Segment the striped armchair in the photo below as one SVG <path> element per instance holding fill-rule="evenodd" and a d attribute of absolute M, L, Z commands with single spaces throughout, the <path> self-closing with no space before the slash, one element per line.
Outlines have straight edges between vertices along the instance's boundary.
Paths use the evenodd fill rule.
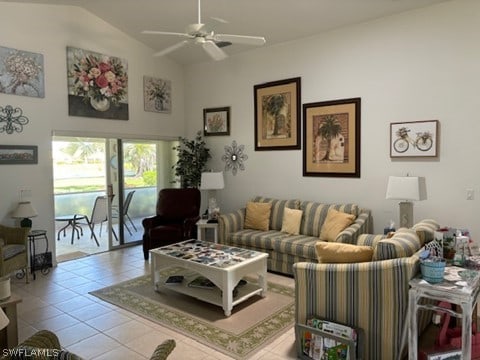
<path fill-rule="evenodd" d="M 423 220 L 410 229 L 397 230 L 396 236 L 388 239 L 383 235 L 364 234 L 359 236 L 357 245 L 368 245 L 374 247 L 373 262 L 322 264 L 307 262 L 300 262 L 293 265 L 295 284 L 296 323 L 306 324 L 307 319 L 315 317 L 346 324 L 362 329 L 365 335 L 364 352 L 360 358 L 367 360 L 393 360 L 400 359 L 403 351 L 402 338 L 407 317 L 409 281 L 419 273 L 419 255 L 424 243 L 432 240 L 434 231 L 439 226 L 432 220 Z M 431 313 L 421 312 L 419 316 L 420 332 L 425 328 L 431 318 Z"/>

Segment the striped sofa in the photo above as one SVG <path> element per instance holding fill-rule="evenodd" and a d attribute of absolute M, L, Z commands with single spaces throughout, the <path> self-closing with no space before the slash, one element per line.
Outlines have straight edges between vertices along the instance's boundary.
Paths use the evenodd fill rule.
<path fill-rule="evenodd" d="M 293 264 L 297 262 L 317 262 L 315 250 L 315 245 L 319 240 L 319 234 L 330 207 L 357 216 L 354 223 L 338 234 L 336 242 L 356 244 L 359 234 L 371 232 L 372 221 L 370 211 L 359 207 L 354 204 L 327 204 L 311 201 L 289 200 L 281 200 L 257 196 L 250 201 L 257 202 L 268 202 L 272 204 L 268 231 L 244 229 L 245 207 L 229 214 L 224 214 L 219 217 L 219 242 L 225 244 L 269 253 L 267 264 L 268 270 L 293 275 Z M 285 207 L 302 210 L 303 212 L 299 235 L 290 235 L 281 231 Z"/>
<path fill-rule="evenodd" d="M 410 232 L 396 241 L 392 238 L 388 239 L 383 235 L 360 235 L 357 244 L 374 246 L 374 258 L 384 259 L 360 263 L 321 264 L 309 262 L 298 262 L 293 266 L 295 280 L 296 306 L 296 323 L 306 324 L 307 319 L 315 317 L 346 324 L 362 329 L 365 335 L 363 360 L 392 360 L 401 359 L 402 351 L 406 351 L 402 345 L 404 327 L 407 316 L 409 281 L 419 273 L 419 255 L 424 243 L 433 239 L 433 232 L 436 225 L 424 220 L 412 228 L 419 234 L 414 241 Z M 431 314 L 420 311 L 419 323 L 422 330 L 428 324 Z"/>

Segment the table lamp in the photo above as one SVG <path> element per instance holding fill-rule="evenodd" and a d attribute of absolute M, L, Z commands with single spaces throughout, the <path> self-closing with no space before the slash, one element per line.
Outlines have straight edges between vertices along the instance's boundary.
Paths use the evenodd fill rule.
<path fill-rule="evenodd" d="M 11 217 L 13 218 L 17 218 L 22 219 L 20 223 L 21 228 L 22 227 L 27 227 L 31 228 L 32 226 L 32 220 L 29 219 L 38 215 L 37 211 L 32 206 L 31 202 L 27 201 L 22 201 L 24 202 L 19 202 L 18 206 L 12 214 Z"/>
<path fill-rule="evenodd" d="M 0 309 L 0 330 L 6 328 L 10 321 L 9 319 L 1 307 Z"/>
<path fill-rule="evenodd" d="M 413 205 L 412 201 L 426 200 L 425 178 L 411 177 L 407 175 L 406 177 L 389 176 L 386 195 L 386 199 L 404 200 L 399 203 L 400 217 L 400 227 L 405 227 L 409 228 L 413 226 Z"/>
<path fill-rule="evenodd" d="M 215 191 L 224 188 L 224 181 L 223 172 L 205 172 L 201 174 L 201 183 L 200 190 L 208 190 L 209 192 L 208 208 L 209 220 L 214 220 L 218 214 L 219 210 L 214 194 L 212 195 Z"/>

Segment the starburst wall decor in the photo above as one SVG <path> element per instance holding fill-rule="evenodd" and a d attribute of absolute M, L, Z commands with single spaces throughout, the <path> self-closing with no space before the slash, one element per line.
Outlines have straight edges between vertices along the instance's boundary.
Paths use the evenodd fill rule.
<path fill-rule="evenodd" d="M 225 171 L 231 170 L 233 175 L 236 175 L 238 169 L 245 170 L 244 160 L 245 162 L 249 157 L 244 153 L 245 145 L 238 145 L 237 147 L 237 143 L 234 139 L 231 146 L 227 145 L 224 148 L 226 153 L 222 157 L 222 161 L 225 161 Z"/>

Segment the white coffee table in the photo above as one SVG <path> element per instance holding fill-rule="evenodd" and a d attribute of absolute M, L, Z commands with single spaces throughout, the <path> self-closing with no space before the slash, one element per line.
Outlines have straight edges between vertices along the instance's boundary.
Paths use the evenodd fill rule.
<path fill-rule="evenodd" d="M 156 291 L 170 290 L 185 294 L 215 305 L 222 307 L 226 316 L 231 316 L 232 307 L 255 295 L 266 296 L 267 286 L 266 276 L 267 272 L 267 260 L 268 254 L 209 242 L 192 239 L 179 243 L 150 250 L 151 258 L 151 269 L 153 284 Z M 184 280 L 181 284 L 165 285 L 166 276 L 162 276 L 162 270 L 167 268 L 178 268 L 174 275 L 184 275 Z M 213 289 L 206 289 L 189 287 L 188 283 L 200 275 L 205 277 L 217 286 Z M 248 282 L 244 285 L 237 287 L 237 295 L 233 297 L 233 291 L 241 279 L 248 274 L 257 274 L 259 283 Z"/>

